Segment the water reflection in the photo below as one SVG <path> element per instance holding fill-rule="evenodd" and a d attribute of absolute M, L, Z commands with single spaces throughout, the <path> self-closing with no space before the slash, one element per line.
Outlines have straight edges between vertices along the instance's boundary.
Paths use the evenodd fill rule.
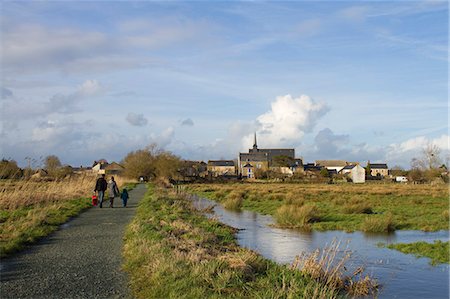
<path fill-rule="evenodd" d="M 408 243 L 420 241 L 432 242 L 436 240 L 449 240 L 449 231 L 442 231 L 429 233 L 420 231 L 400 231 L 390 234 L 370 234 L 359 232 L 348 233 L 343 231 L 307 232 L 270 227 L 274 220 L 269 216 L 247 211 L 238 212 L 225 210 L 219 205 L 211 201 L 194 197 L 194 202 L 199 208 L 203 208 L 214 205 L 214 214 L 208 217 L 215 217 L 221 222 L 236 228 L 240 229 L 237 234 L 237 241 L 240 246 L 255 250 L 267 258 L 283 264 L 290 264 L 296 256 L 303 252 L 311 252 L 318 248 L 322 248 L 328 245 L 335 239 L 340 240 L 343 248 L 347 245 L 353 254 L 348 269 L 353 269 L 361 265 L 365 267 L 367 273 L 377 278 L 383 286 L 378 298 L 449 298 L 449 265 L 430 266 L 428 258 L 416 258 L 412 255 L 408 255 L 392 250 L 378 246 L 379 243 Z"/>

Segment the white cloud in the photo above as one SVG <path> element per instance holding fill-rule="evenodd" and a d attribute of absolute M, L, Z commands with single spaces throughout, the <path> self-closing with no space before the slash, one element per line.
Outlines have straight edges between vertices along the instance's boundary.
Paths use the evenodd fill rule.
<path fill-rule="evenodd" d="M 147 118 L 145 118 L 143 114 L 128 113 L 127 118 L 126 116 L 126 121 L 130 124 L 134 126 L 144 126 L 148 124 L 148 122 Z"/>
<path fill-rule="evenodd" d="M 80 96 L 94 96 L 99 94 L 102 90 L 103 89 L 97 80 L 88 80 L 79 86 L 77 92 L 78 92 Z"/>
<path fill-rule="evenodd" d="M 295 98 L 290 95 L 278 96 L 275 101 L 271 103 L 271 110 L 257 117 L 256 124 L 257 131 L 261 145 L 265 147 L 272 147 L 287 146 L 294 147 L 298 145 L 305 134 L 311 132 L 319 119 L 330 110 L 324 103 L 317 103 L 309 97 L 305 95 Z M 253 135 L 249 134 L 243 138 L 243 145 L 245 149 L 253 144 Z"/>
<path fill-rule="evenodd" d="M 426 148 L 429 145 L 436 145 L 441 151 L 441 160 L 448 160 L 450 152 L 449 146 L 450 142 L 450 136 L 445 134 L 444 134 L 439 137 L 433 138 L 422 136 L 415 137 L 399 143 L 395 143 L 388 146 L 386 152 L 386 159 L 406 167 L 409 167 L 412 158 L 418 158 L 422 154 L 422 150 Z"/>

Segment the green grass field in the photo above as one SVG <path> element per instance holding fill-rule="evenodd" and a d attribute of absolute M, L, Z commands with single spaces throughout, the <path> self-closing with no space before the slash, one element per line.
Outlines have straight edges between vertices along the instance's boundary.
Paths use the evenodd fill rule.
<path fill-rule="evenodd" d="M 277 264 L 263 258 L 254 252 L 237 246 L 234 236 L 234 230 L 212 219 L 208 219 L 193 208 L 189 200 L 150 186 L 149 191 L 138 207 L 137 215 L 127 229 L 124 249 L 125 269 L 130 275 L 133 294 L 136 298 L 334 298 L 343 296 L 342 289 L 327 286 L 301 271 Z"/>
<path fill-rule="evenodd" d="M 247 183 L 236 183 L 234 184 L 193 184 L 186 187 L 188 191 L 224 203 L 236 198 L 238 193 L 242 199 L 238 207 L 274 216 L 279 226 L 299 229 L 359 231 L 376 232 L 387 232 L 395 230 L 414 230 L 433 231 L 449 229 L 449 210 L 448 189 L 446 185 L 406 185 L 389 183 L 385 184 L 336 184 L 332 185 L 322 184 Z"/>
<path fill-rule="evenodd" d="M 56 230 L 60 224 L 65 223 L 69 218 L 79 214 L 83 210 L 92 206 L 90 199 L 84 198 L 67 200 L 50 204 L 37 204 L 30 206 L 22 207 L 12 210 L 4 210 L 0 211 L 0 256 L 3 257 L 22 249 L 26 244 L 30 244 Z"/>
<path fill-rule="evenodd" d="M 450 251 L 449 242 L 443 242 L 438 240 L 433 243 L 420 242 L 410 243 L 404 244 L 406 243 L 391 244 L 385 247 L 392 249 L 394 249 L 406 254 L 412 254 L 419 258 L 422 257 L 426 257 L 430 258 L 430 262 L 432 265 L 436 265 L 440 263 L 450 263 L 449 259 Z"/>

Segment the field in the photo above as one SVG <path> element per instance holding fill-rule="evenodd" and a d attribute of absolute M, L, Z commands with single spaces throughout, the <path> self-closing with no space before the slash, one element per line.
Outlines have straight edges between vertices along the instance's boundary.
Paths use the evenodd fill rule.
<path fill-rule="evenodd" d="M 391 244 L 385 247 L 392 249 L 394 249 L 407 254 L 413 254 L 417 257 L 427 257 L 431 259 L 430 262 L 433 266 L 439 263 L 450 263 L 449 258 L 450 249 L 449 242 L 443 242 L 438 240 L 433 243 L 419 242 L 404 244 L 406 243 Z"/>
<path fill-rule="evenodd" d="M 44 236 L 57 229 L 58 225 L 64 223 L 71 217 L 76 215 L 85 209 L 91 206 L 90 196 L 94 188 L 96 177 L 95 175 L 86 175 L 84 176 L 76 176 L 67 179 L 55 181 L 11 180 L 0 181 L 0 255 L 4 256 L 21 249 L 25 244 L 30 243 Z M 118 183 L 122 183 L 119 179 Z"/>
<path fill-rule="evenodd" d="M 395 230 L 417 230 L 430 231 L 445 230 L 449 228 L 449 188 L 445 185 L 410 185 L 389 183 L 385 184 L 296 184 L 270 183 L 235 183 L 233 184 L 195 184 L 186 186 L 186 190 L 220 202 L 227 208 L 238 209 L 242 208 L 273 216 L 280 227 L 293 228 L 308 230 L 333 230 L 379 232 L 387 232 Z"/>
<path fill-rule="evenodd" d="M 329 267 L 328 261 L 319 258 L 318 254 L 303 256 L 291 266 L 280 265 L 265 259 L 253 251 L 237 246 L 234 236 L 234 229 L 226 226 L 213 219 L 209 219 L 193 208 L 191 202 L 180 196 L 159 188 L 151 186 L 144 199 L 140 202 L 136 216 L 126 231 L 124 251 L 125 269 L 130 275 L 130 282 L 134 297 L 139 298 L 340 298 L 347 294 L 351 295 L 368 294 L 376 290 L 376 283 L 366 276 L 350 277 L 342 277 L 343 263 L 341 268 Z M 331 248 L 335 253 L 338 248 Z M 334 255 L 329 252 L 327 256 Z"/>

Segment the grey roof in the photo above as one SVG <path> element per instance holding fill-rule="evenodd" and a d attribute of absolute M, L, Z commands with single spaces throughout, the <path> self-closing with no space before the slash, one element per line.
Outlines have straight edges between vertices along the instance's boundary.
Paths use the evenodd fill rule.
<path fill-rule="evenodd" d="M 232 160 L 209 160 L 208 163 L 209 166 L 234 166 L 234 161 Z"/>
<path fill-rule="evenodd" d="M 249 167 L 254 167 L 249 163 L 248 163 L 242 167 L 246 168 Z"/>
<path fill-rule="evenodd" d="M 352 169 L 357 165 L 347 165 L 342 169 Z"/>
<path fill-rule="evenodd" d="M 373 169 L 388 169 L 388 168 L 387 164 L 381 163 L 370 163 L 370 168 Z"/>
<path fill-rule="evenodd" d="M 316 165 L 318 165 L 326 167 L 344 167 L 348 164 L 346 161 L 342 160 L 316 160 Z"/>

